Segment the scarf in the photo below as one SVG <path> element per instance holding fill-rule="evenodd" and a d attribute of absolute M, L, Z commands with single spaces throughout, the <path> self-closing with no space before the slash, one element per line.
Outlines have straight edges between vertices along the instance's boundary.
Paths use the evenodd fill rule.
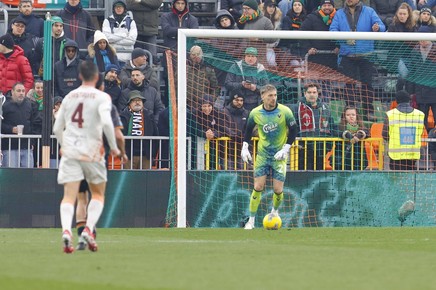
<path fill-rule="evenodd" d="M 39 96 L 35 93 L 33 93 L 33 96 L 35 100 L 38 105 L 38 111 L 42 111 L 43 109 L 43 96 Z"/>
<path fill-rule="evenodd" d="M 112 63 L 109 57 L 107 50 L 99 50 L 100 53 L 102 57 L 103 63 L 103 71 L 109 64 L 113 64 Z M 96 62 L 97 65 L 97 58 L 95 58 Z"/>
<path fill-rule="evenodd" d="M 354 134 L 355 133 L 359 130 L 359 126 L 356 122 L 356 124 L 347 123 L 346 128 L 346 130 Z"/>
<path fill-rule="evenodd" d="M 260 14 L 259 10 L 257 10 L 251 15 L 245 15 L 243 14 L 238 21 L 239 21 L 240 24 L 246 24 L 244 23 L 252 21 L 258 18 Z"/>
<path fill-rule="evenodd" d="M 82 10 L 82 5 L 79 1 L 79 4 L 75 6 L 71 6 L 68 2 L 65 5 L 65 10 L 66 10 L 72 14 L 76 14 L 81 8 Z"/>
<path fill-rule="evenodd" d="M 127 11 L 123 12 L 125 13 L 119 15 L 114 13 L 113 16 L 117 23 L 117 25 L 121 24 L 123 20 L 127 14 Z"/>
<path fill-rule="evenodd" d="M 144 134 L 144 119 L 143 110 L 136 112 L 131 111 L 131 116 L 129 121 L 128 130 L 128 135 L 131 136 L 143 136 Z"/>
<path fill-rule="evenodd" d="M 335 7 L 332 12 L 328 15 L 324 14 L 324 12 L 320 9 L 319 8 L 319 13 L 324 23 L 329 27 L 332 22 L 333 18 L 335 15 L 336 11 Z"/>
<path fill-rule="evenodd" d="M 316 124 L 315 115 L 311 107 L 306 104 L 302 102 L 299 103 L 298 114 L 299 119 L 300 131 L 301 133 L 308 132 L 312 132 L 316 131 Z M 329 133 L 329 122 L 323 116 L 323 112 L 324 106 L 321 106 L 320 111 L 319 109 L 320 113 L 319 124 L 318 124 L 320 132 L 327 133 Z"/>

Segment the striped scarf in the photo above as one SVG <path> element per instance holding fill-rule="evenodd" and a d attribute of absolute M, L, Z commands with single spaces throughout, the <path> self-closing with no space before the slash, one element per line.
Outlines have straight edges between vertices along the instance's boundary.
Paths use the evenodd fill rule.
<path fill-rule="evenodd" d="M 332 12 L 328 15 L 324 14 L 324 12 L 320 9 L 319 8 L 319 13 L 324 23 L 328 26 L 332 23 L 333 18 L 335 15 L 336 11 L 335 7 Z"/>
<path fill-rule="evenodd" d="M 248 21 L 249 22 L 254 20 L 258 18 L 260 14 L 259 10 L 257 10 L 251 15 L 244 15 L 244 14 L 240 17 L 239 22 L 240 24 L 244 24 Z"/>

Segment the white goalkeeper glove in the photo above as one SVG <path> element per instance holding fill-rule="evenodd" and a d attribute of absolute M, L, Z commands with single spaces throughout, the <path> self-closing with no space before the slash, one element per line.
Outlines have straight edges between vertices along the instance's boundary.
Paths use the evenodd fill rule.
<path fill-rule="evenodd" d="M 275 159 L 278 160 L 286 160 L 288 156 L 290 149 L 291 145 L 287 144 L 284 144 L 281 150 L 277 152 L 274 156 Z"/>
<path fill-rule="evenodd" d="M 243 142 L 243 144 L 241 152 L 241 157 L 243 161 L 243 162 L 248 163 L 250 161 L 252 161 L 252 157 L 248 149 L 249 145 L 247 142 Z"/>

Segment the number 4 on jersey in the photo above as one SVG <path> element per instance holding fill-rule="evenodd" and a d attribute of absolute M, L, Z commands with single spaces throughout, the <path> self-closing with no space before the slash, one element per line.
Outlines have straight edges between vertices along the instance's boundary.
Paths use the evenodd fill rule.
<path fill-rule="evenodd" d="M 82 128 L 83 126 L 83 121 L 84 123 L 83 116 L 83 103 L 79 103 L 79 104 L 73 114 L 71 120 L 72 122 L 76 122 L 79 128 Z"/>

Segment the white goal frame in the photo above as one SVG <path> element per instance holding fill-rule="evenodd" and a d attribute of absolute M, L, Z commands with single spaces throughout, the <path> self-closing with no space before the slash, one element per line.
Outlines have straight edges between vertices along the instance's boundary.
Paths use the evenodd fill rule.
<path fill-rule="evenodd" d="M 177 228 L 186 228 L 186 209 L 187 161 L 187 149 L 186 142 L 180 142 L 180 140 L 187 140 L 186 123 L 187 118 L 186 105 L 187 83 L 186 75 L 187 47 L 187 37 L 217 38 L 246 38 L 301 39 L 328 40 L 374 40 L 397 41 L 416 41 L 425 40 L 436 41 L 436 33 L 397 33 L 375 32 L 339 32 L 317 31 L 280 31 L 246 30 L 229 30 L 207 29 L 178 29 L 178 74 L 177 72 L 178 79 L 177 101 L 178 107 L 178 130 L 177 134 L 179 142 L 177 148 L 174 149 L 178 151 L 177 194 Z"/>

